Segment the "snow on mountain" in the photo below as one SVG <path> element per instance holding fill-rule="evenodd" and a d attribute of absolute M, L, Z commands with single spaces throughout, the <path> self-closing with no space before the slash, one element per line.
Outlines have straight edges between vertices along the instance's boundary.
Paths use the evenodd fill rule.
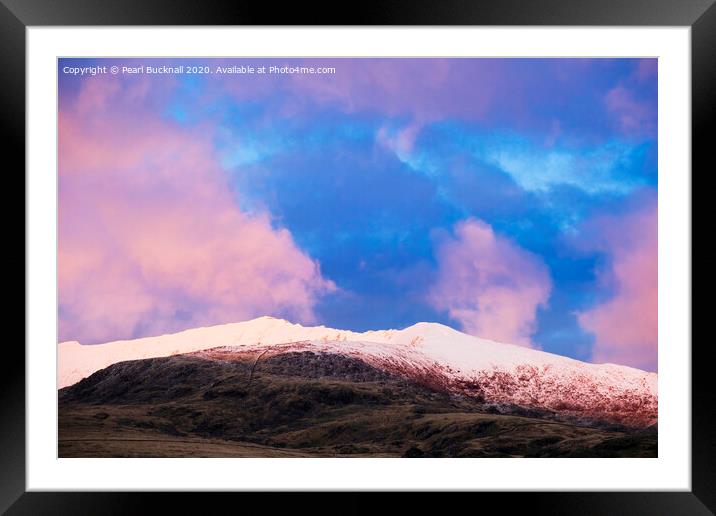
<path fill-rule="evenodd" d="M 419 323 L 402 330 L 380 330 L 360 333 L 317 326 L 307 327 L 270 317 L 261 317 L 250 321 L 188 330 L 174 334 L 93 345 L 83 345 L 75 341 L 60 343 L 59 348 L 59 388 L 71 385 L 99 370 L 117 362 L 198 352 L 210 358 L 221 358 L 233 354 L 261 356 L 301 350 L 336 353 L 361 359 L 374 366 L 459 394 L 482 397 L 486 402 L 522 405 L 582 418 L 617 422 L 634 426 L 647 426 L 657 421 L 657 374 L 615 364 L 592 364 L 536 350 L 474 337 L 437 323 Z"/>

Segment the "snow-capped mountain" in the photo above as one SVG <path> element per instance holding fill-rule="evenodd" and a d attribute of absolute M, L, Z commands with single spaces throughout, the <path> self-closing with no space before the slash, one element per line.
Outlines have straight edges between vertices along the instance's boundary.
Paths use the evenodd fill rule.
<path fill-rule="evenodd" d="M 118 362 L 191 353 L 196 353 L 209 359 L 230 359 L 231 355 L 263 357 L 291 351 L 308 351 L 338 354 L 358 358 L 371 365 L 456 394 L 479 397 L 488 403 L 517 405 L 536 408 L 583 419 L 609 421 L 635 426 L 647 426 L 657 422 L 657 374 L 615 364 L 592 364 L 536 350 L 474 337 L 436 323 L 419 323 L 401 330 L 368 331 L 360 333 L 317 326 L 307 327 L 270 317 L 262 317 L 250 321 L 189 330 L 173 334 L 94 345 L 83 345 L 76 341 L 64 342 L 59 345 L 59 388 L 71 385 L 99 370 Z"/>

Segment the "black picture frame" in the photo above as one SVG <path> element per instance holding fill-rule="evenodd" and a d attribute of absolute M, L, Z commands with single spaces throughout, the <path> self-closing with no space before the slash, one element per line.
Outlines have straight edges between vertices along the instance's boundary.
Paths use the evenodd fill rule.
<path fill-rule="evenodd" d="M 323 7 L 290 2 L 279 6 L 268 2 L 214 2 L 195 0 L 0 0 L 0 92 L 3 157 L 17 164 L 4 170 L 18 181 L 25 164 L 25 31 L 28 26 L 135 25 L 522 25 L 691 26 L 692 92 L 692 168 L 705 173 L 716 169 L 712 140 L 716 105 L 716 0 L 622 0 L 604 3 L 593 0 L 442 0 L 438 2 L 393 0 L 347 8 L 338 2 Z M 445 512 L 476 503 L 495 502 L 507 513 L 520 509 L 549 514 L 716 514 L 716 433 L 714 429 L 716 398 L 709 357 L 710 343 L 701 341 L 692 346 L 692 488 L 691 492 L 489 493 L 453 494 L 439 506 Z M 0 511 L 9 514 L 110 514 L 143 512 L 157 502 L 167 511 L 186 513 L 206 510 L 218 500 L 226 502 L 228 497 L 242 496 L 242 505 L 258 495 L 248 494 L 120 493 L 49 493 L 25 492 L 25 356 L 17 341 L 7 341 L 0 362 Z M 295 493 L 271 497 L 271 502 L 261 501 L 264 509 L 275 509 L 278 502 L 286 502 L 293 510 L 308 508 L 315 512 L 365 513 L 384 505 L 379 493 L 351 493 L 332 503 L 308 501 L 306 495 Z M 423 494 L 413 494 L 401 504 L 401 512 L 430 507 Z M 25 231 L 15 221 L 18 213 L 6 207 L 5 230 Z M 26 258 L 23 244 L 22 258 L 16 250 L 10 257 L 10 271 L 23 268 Z M 19 196 L 6 182 L 6 192 Z"/>

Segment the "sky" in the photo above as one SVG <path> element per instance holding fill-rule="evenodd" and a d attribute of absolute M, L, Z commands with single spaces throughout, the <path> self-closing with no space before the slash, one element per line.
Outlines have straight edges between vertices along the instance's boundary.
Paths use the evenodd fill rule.
<path fill-rule="evenodd" d="M 59 338 L 88 344 L 159 334 L 271 315 L 299 323 L 360 331 L 406 327 L 421 321 L 439 322 L 473 335 L 600 363 L 611 362 L 657 371 L 657 59 L 241 59 L 59 59 L 59 202 L 58 225 Z M 183 73 L 126 73 L 122 67 L 179 67 Z M 326 73 L 270 72 L 271 67 L 320 68 Z M 207 67 L 210 73 L 188 73 L 190 66 Z M 230 69 L 252 68 L 254 73 L 219 73 Z M 94 75 L 76 70 L 100 66 Z"/>

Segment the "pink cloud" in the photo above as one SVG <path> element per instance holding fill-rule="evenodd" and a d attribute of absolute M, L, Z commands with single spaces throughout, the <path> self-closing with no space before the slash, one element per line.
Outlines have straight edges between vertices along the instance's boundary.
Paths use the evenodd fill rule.
<path fill-rule="evenodd" d="M 618 129 L 624 134 L 628 136 L 654 135 L 656 131 L 656 123 L 655 112 L 649 102 L 637 100 L 631 91 L 623 86 L 617 86 L 609 91 L 605 98 L 605 102 L 607 109 L 614 118 Z"/>
<path fill-rule="evenodd" d="M 454 236 L 449 236 L 437 245 L 436 254 L 439 269 L 437 281 L 430 293 L 430 302 L 437 309 L 447 311 L 450 316 L 461 324 L 464 331 L 476 336 L 529 347 L 535 347 L 530 338 L 534 334 L 537 308 L 546 304 L 551 290 L 551 279 L 547 268 L 537 256 L 521 248 L 513 242 L 495 233 L 489 225 L 482 221 L 474 219 L 468 219 L 455 224 Z"/>
<path fill-rule="evenodd" d="M 239 100 L 262 98 L 272 94 L 278 102 L 280 114 L 287 116 L 299 114 L 316 104 L 333 106 L 347 113 L 364 112 L 377 112 L 384 116 L 400 116 L 419 124 L 454 116 L 464 119 L 482 119 L 492 108 L 491 100 L 501 91 L 504 81 L 499 73 L 509 66 L 498 60 L 466 60 L 459 62 L 448 59 L 370 59 L 311 58 L 297 59 L 264 58 L 241 60 L 246 64 L 274 66 L 334 67 L 334 74 L 266 74 L 252 76 L 252 81 L 242 81 L 230 76 L 222 78 L 215 75 L 214 94 L 228 94 Z"/>
<path fill-rule="evenodd" d="M 394 152 L 402 161 L 408 159 L 414 148 L 416 139 L 422 128 L 421 124 L 413 123 L 396 131 L 392 131 L 384 126 L 380 128 L 376 136 L 376 141 L 380 144 Z"/>
<path fill-rule="evenodd" d="M 584 229 L 592 247 L 606 252 L 611 264 L 599 273 L 599 280 L 603 285 L 614 289 L 615 293 L 611 299 L 591 309 L 578 314 L 579 325 L 596 336 L 592 358 L 594 362 L 613 362 L 653 370 L 657 368 L 658 322 L 658 266 L 657 203 L 654 195 L 641 201 L 639 208 L 623 216 L 605 216 L 593 219 Z"/>
<path fill-rule="evenodd" d="M 239 210 L 211 146 L 211 128 L 203 127 L 190 131 L 145 114 L 144 105 L 151 101 L 149 87 L 140 79 L 128 85 L 115 79 L 96 78 L 86 81 L 75 102 L 61 107 L 59 122 L 59 239 L 58 262 L 60 340 L 71 339 L 89 342 L 174 331 L 189 327 L 237 321 L 265 314 L 279 315 L 307 323 L 314 320 L 313 307 L 320 295 L 336 288 L 334 284 L 321 276 L 318 263 L 299 250 L 288 230 L 273 227 L 269 214 L 251 216 Z"/>
<path fill-rule="evenodd" d="M 658 75 L 658 59 L 654 58 L 650 58 L 646 59 L 641 59 L 638 64 L 636 74 L 638 80 L 643 81 L 650 79 Z"/>

